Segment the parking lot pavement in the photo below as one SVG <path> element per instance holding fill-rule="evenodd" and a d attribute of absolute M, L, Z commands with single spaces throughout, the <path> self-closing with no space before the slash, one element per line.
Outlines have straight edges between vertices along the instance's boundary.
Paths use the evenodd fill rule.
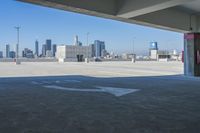
<path fill-rule="evenodd" d="M 48 132 L 57 133 L 69 132 L 76 133 L 131 133 L 135 132 L 140 133 L 196 133 L 200 130 L 200 107 L 199 103 L 200 99 L 200 83 L 198 78 L 190 78 L 179 75 L 146 76 L 126 77 L 95 77 L 79 75 L 66 76 L 50 76 L 6 78 L 0 78 L 0 132 L 5 133 L 9 132 L 22 133 L 33 132 L 50 133 Z M 123 93 L 123 95 L 116 95 Z"/>
<path fill-rule="evenodd" d="M 97 77 L 123 77 L 144 76 L 151 76 L 178 75 L 183 74 L 183 64 L 180 62 L 145 62 L 141 61 L 139 62 L 134 63 L 128 62 L 92 62 L 88 63 L 72 62 L 61 63 L 53 62 L 24 62 L 23 61 L 21 65 L 16 65 L 13 63 L 1 63 L 0 61 L 0 77 L 23 77 L 44 76 L 50 76 L 71 75 L 79 75 Z"/>

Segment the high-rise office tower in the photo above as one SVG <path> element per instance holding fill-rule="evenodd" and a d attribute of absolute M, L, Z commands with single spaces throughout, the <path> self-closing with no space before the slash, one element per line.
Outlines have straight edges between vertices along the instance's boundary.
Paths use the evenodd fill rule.
<path fill-rule="evenodd" d="M 15 51 L 10 51 L 9 54 L 10 59 L 11 58 L 15 58 L 16 56 L 16 55 Z"/>
<path fill-rule="evenodd" d="M 94 43 L 95 51 L 95 56 L 97 57 L 101 57 L 102 55 L 102 51 L 105 50 L 105 42 L 97 40 L 96 39 Z"/>
<path fill-rule="evenodd" d="M 42 46 L 42 56 L 45 57 L 46 56 L 47 46 L 48 45 L 44 44 Z"/>
<path fill-rule="evenodd" d="M 74 37 L 74 45 L 77 46 L 82 46 L 82 42 L 80 42 L 77 35 Z"/>
<path fill-rule="evenodd" d="M 0 51 L 0 58 L 3 58 L 3 51 Z"/>
<path fill-rule="evenodd" d="M 10 53 L 9 55 L 10 51 L 10 45 L 8 43 L 6 46 L 6 58 L 10 58 Z"/>
<path fill-rule="evenodd" d="M 52 48 L 53 57 L 55 57 L 57 49 L 57 45 L 55 43 Z"/>
<path fill-rule="evenodd" d="M 46 49 L 47 51 L 51 51 L 51 49 L 52 43 L 50 39 L 47 39 L 46 42 Z"/>
<path fill-rule="evenodd" d="M 35 44 L 35 56 L 37 56 L 38 58 L 39 54 L 39 43 L 36 39 Z"/>
<path fill-rule="evenodd" d="M 101 51 L 106 49 L 105 44 L 105 42 L 102 42 L 101 45 Z"/>
<path fill-rule="evenodd" d="M 74 38 L 74 45 L 77 45 L 75 46 L 79 45 L 78 37 L 77 34 Z"/>
<path fill-rule="evenodd" d="M 92 57 L 95 57 L 96 56 L 96 52 L 95 45 L 94 44 L 90 44 L 92 51 Z"/>
<path fill-rule="evenodd" d="M 100 42 L 96 41 L 95 42 L 95 47 L 96 57 L 101 57 L 101 47 L 100 44 L 101 46 Z"/>

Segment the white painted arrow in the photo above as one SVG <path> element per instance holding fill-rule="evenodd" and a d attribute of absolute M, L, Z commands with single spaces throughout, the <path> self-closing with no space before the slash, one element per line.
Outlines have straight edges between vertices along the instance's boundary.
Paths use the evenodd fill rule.
<path fill-rule="evenodd" d="M 35 85 L 48 84 L 56 83 L 56 84 L 68 82 L 67 83 L 69 82 L 70 83 L 79 83 L 82 81 L 76 80 L 61 80 L 51 81 L 47 81 L 43 80 L 45 81 L 32 81 L 31 83 Z"/>
<path fill-rule="evenodd" d="M 52 85 L 48 85 L 50 86 L 45 86 L 43 87 L 48 88 L 57 89 L 70 91 L 83 92 L 95 92 L 108 93 L 118 97 L 131 93 L 138 91 L 140 90 L 138 89 L 132 89 L 122 88 L 106 87 L 97 86 L 98 89 L 86 89 L 70 88 L 63 87 Z"/>

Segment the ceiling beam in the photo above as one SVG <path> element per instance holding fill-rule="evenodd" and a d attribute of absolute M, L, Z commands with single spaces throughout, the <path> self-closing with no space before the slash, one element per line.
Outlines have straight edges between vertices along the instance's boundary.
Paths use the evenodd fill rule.
<path fill-rule="evenodd" d="M 184 3 L 193 1 L 195 0 L 124 0 L 122 1 L 120 0 L 118 4 L 119 4 L 117 16 L 119 17 L 126 18 L 131 18 L 142 15 L 153 12 L 169 8 L 179 5 L 184 4 Z"/>
<path fill-rule="evenodd" d="M 17 0 L 19 1 L 23 1 L 29 3 L 35 4 L 48 7 L 55 8 L 63 10 L 70 11 L 83 14 L 95 16 L 104 18 L 116 20 L 129 23 L 142 25 L 163 29 L 171 30 L 173 31 L 186 33 L 187 32 L 192 32 L 190 29 L 190 22 L 193 29 L 193 32 L 198 31 L 200 31 L 200 26 L 198 27 L 200 24 L 197 20 L 200 22 L 200 18 L 196 15 L 192 15 L 191 19 L 191 14 L 187 12 L 179 10 L 177 7 L 169 8 L 157 11 L 153 10 L 154 12 L 145 12 L 145 14 L 133 17 L 129 18 L 121 17 L 116 15 L 119 5 L 121 4 L 124 6 L 121 2 L 126 1 L 128 0 L 83 0 L 70 0 Z M 154 5 L 159 5 L 153 2 L 158 1 L 156 2 L 164 1 L 173 1 L 171 0 L 130 0 L 133 1 L 146 1 L 149 6 L 148 1 L 150 1 L 154 3 Z M 189 1 L 187 0 L 180 0 L 185 2 Z M 137 5 L 141 7 L 140 3 Z M 173 0 L 174 2 L 176 1 L 177 3 L 177 0 Z"/>
<path fill-rule="evenodd" d="M 175 8 L 171 8 L 169 9 L 165 9 L 160 11 L 154 12 L 147 14 L 132 18 L 133 20 L 149 24 L 153 26 L 154 27 L 158 27 L 158 28 L 162 27 L 162 29 L 167 29 L 168 26 L 170 29 L 174 29 L 176 31 L 180 31 L 185 33 L 190 32 L 197 32 L 198 30 L 198 19 L 199 17 L 195 15 L 191 16 L 191 15 L 180 11 Z"/>
<path fill-rule="evenodd" d="M 116 0 L 82 0 L 18 0 L 16 1 L 26 2 L 30 3 L 44 6 L 51 7 L 59 9 L 72 11 L 75 12 L 88 12 L 88 11 L 92 12 L 96 13 L 95 12 L 107 14 L 111 15 L 115 15 L 117 10 L 116 5 Z"/>

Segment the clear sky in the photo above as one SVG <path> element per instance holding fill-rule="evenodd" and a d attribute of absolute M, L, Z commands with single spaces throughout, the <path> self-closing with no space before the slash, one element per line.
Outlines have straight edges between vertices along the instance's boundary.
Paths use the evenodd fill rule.
<path fill-rule="evenodd" d="M 45 43 L 45 40 L 50 38 L 54 44 L 72 44 L 74 36 L 78 35 L 80 40 L 85 46 L 86 42 L 86 33 L 89 32 L 89 43 L 91 43 L 95 40 L 101 40 L 106 42 L 106 47 L 109 52 L 113 51 L 116 53 L 131 52 L 133 48 L 133 41 L 134 39 L 136 53 L 147 53 L 150 41 L 158 41 L 159 49 L 166 50 L 171 50 L 176 49 L 181 51 L 183 47 L 183 34 L 178 33 L 174 32 L 151 28 L 137 25 L 131 24 L 100 18 L 84 15 L 68 12 L 60 10 L 43 7 L 19 2 L 12 0 L 1 0 L 0 9 L 0 51 L 5 50 L 5 45 L 10 44 L 13 50 L 16 43 L 16 31 L 13 26 L 21 26 L 20 37 L 20 49 L 27 47 L 34 50 L 34 43 L 36 39 L 40 42 L 40 46 Z"/>

